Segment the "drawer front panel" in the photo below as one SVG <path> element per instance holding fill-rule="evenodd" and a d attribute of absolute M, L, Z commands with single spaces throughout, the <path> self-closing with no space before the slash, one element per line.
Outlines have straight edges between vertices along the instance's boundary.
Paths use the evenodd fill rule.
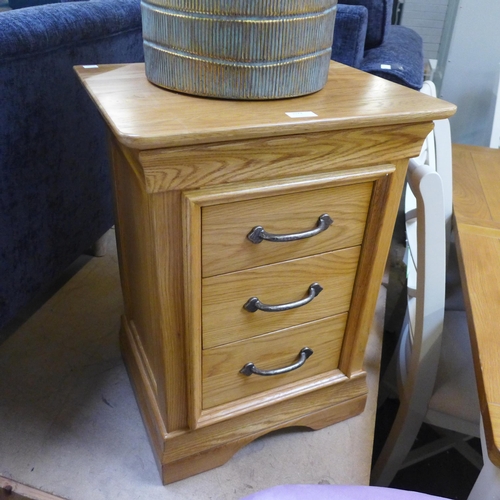
<path fill-rule="evenodd" d="M 313 376 L 337 369 L 346 322 L 347 313 L 336 316 L 265 335 L 256 338 L 209 349 L 203 351 L 203 408 L 206 409 L 256 394 Z M 297 362 L 300 350 L 307 346 L 314 352 L 299 369 L 283 374 L 270 376 L 251 375 L 247 376 L 239 372 L 244 365 L 252 361 L 259 370 L 270 370 L 291 365 Z"/>
<path fill-rule="evenodd" d="M 202 281 L 202 305 L 203 347 L 207 348 L 229 343 L 348 311 L 361 247 L 354 247 L 315 256 L 204 279 Z M 275 312 L 256 311 L 251 313 L 243 308 L 249 298 L 256 297 L 263 303 L 273 305 L 286 304 L 307 298 L 310 285 L 315 282 L 319 283 L 324 289 L 307 304 L 290 310 Z"/>
<path fill-rule="evenodd" d="M 245 269 L 305 256 L 318 254 L 361 244 L 372 190 L 372 181 L 358 184 L 315 190 L 203 207 L 202 212 L 202 272 L 204 277 Z M 296 241 L 280 242 L 263 241 L 257 244 L 251 242 L 247 236 L 254 227 L 262 226 L 266 232 L 277 234 L 300 233 L 316 227 L 319 217 L 326 212 L 333 220 L 333 224 L 324 231 L 312 237 Z"/>

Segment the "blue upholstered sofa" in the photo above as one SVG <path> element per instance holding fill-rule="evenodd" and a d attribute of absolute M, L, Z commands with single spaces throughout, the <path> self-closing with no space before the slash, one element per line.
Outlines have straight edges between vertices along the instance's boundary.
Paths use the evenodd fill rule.
<path fill-rule="evenodd" d="M 73 65 L 143 61 L 142 36 L 139 0 L 89 0 L 78 2 L 55 3 L 0 12 L 0 329 L 34 297 L 114 224 L 105 125 L 74 73 Z M 16 0 L 11 0 L 11 6 L 16 6 Z"/>
<path fill-rule="evenodd" d="M 393 5 L 393 0 L 339 0 L 332 52 L 332 59 L 417 90 L 421 88 L 423 84 L 424 65 L 423 56 L 423 45 L 421 37 L 415 32 L 407 27 L 391 25 Z"/>
<path fill-rule="evenodd" d="M 140 0 L 8 0 L 13 10 L 0 13 L 0 329 L 20 311 L 25 305 L 113 225 L 113 215 L 105 125 L 74 74 L 73 65 L 131 62 L 143 61 Z M 392 0 L 341 0 L 337 12 L 332 58 L 414 88 L 420 88 L 423 73 L 421 39 L 410 30 L 390 25 Z"/>

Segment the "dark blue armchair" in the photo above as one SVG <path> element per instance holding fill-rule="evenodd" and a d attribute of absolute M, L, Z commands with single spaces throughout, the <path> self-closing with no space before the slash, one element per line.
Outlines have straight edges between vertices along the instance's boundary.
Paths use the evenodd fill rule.
<path fill-rule="evenodd" d="M 421 37 L 415 32 L 407 27 L 391 25 L 393 0 L 339 0 L 332 53 L 332 59 L 417 90 L 421 88 L 423 84 L 424 65 L 423 54 L 423 43 Z"/>

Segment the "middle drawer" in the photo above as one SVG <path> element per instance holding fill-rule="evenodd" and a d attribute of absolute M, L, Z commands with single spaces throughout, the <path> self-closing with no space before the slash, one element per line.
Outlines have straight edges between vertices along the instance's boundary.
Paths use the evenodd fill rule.
<path fill-rule="evenodd" d="M 205 349 L 255 336 L 348 311 L 350 303 L 360 251 L 358 246 L 314 256 L 203 279 L 202 284 L 202 314 L 203 348 Z M 299 307 L 279 312 L 268 312 L 260 310 L 253 312 L 247 311 L 244 306 L 250 298 L 256 297 L 265 305 L 275 305 L 288 304 L 307 298 L 310 286 L 314 283 L 318 283 L 324 289 L 308 303 Z"/>

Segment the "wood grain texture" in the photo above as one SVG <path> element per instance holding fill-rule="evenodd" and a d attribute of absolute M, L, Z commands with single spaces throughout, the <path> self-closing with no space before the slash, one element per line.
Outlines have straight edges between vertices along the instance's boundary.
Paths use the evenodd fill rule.
<path fill-rule="evenodd" d="M 346 329 L 346 342 L 342 351 L 340 366 L 341 370 L 349 376 L 362 369 L 365 346 L 376 304 L 376 292 L 383 276 L 396 216 L 400 201 L 401 193 L 406 176 L 407 160 L 396 162 L 395 172 L 382 178 L 375 183 L 367 223 L 351 305 L 351 312 Z"/>
<path fill-rule="evenodd" d="M 337 369 L 344 333 L 347 313 L 333 317 L 264 335 L 244 341 L 233 343 L 203 351 L 203 407 L 208 408 L 233 401 L 312 376 Z M 297 361 L 299 352 L 304 346 L 312 349 L 313 353 L 300 368 L 285 374 L 273 376 L 244 375 L 239 372 L 247 363 L 252 362 L 261 370 L 269 370 L 291 365 Z"/>
<path fill-rule="evenodd" d="M 454 145 L 453 150 L 454 158 L 464 156 L 464 161 L 468 162 L 467 170 L 471 176 L 476 177 L 479 181 L 481 191 L 475 193 L 476 202 L 483 198 L 489 212 L 489 217 L 482 213 L 481 218 L 487 218 L 499 222 L 500 220 L 500 198 L 498 194 L 500 191 L 499 161 L 500 153 L 495 149 L 470 146 Z M 457 164 L 461 164 L 463 158 L 456 158 Z M 460 179 L 456 187 L 463 186 L 463 182 Z M 460 167 L 457 171 L 458 176 L 462 170 Z M 460 212 L 461 201 L 458 205 Z"/>
<path fill-rule="evenodd" d="M 499 367 L 500 353 L 500 337 L 498 329 L 498 316 L 500 312 L 500 266 L 494 263 L 500 262 L 500 231 L 495 235 L 479 235 L 458 223 L 457 230 L 459 253 L 463 268 L 462 275 L 468 313 L 469 327 L 476 371 L 482 414 L 490 457 L 493 463 L 500 466 L 500 436 L 498 416 L 498 410 L 500 406 L 500 371 Z"/>
<path fill-rule="evenodd" d="M 500 337 L 498 329 L 498 318 L 500 311 L 500 150 L 460 145 L 453 145 L 454 205 L 455 226 L 461 276 L 464 293 L 479 396 L 489 457 L 493 464 L 500 468 Z"/>
<path fill-rule="evenodd" d="M 201 426 L 194 430 L 186 429 L 168 433 L 161 431 L 161 422 L 158 422 L 159 412 L 156 399 L 151 391 L 147 389 L 147 378 L 140 366 L 141 358 L 134 354 L 134 347 L 127 332 L 128 328 L 125 320 L 123 326 L 121 340 L 125 359 L 140 406 L 145 424 L 155 451 L 155 456 L 165 483 L 182 479 L 176 472 L 175 462 L 196 458 L 206 450 L 215 449 L 227 443 L 232 452 L 222 453 L 226 458 L 220 462 L 215 456 L 213 461 L 207 460 L 198 468 L 189 467 L 189 474 L 184 477 L 216 467 L 230 458 L 231 454 L 254 439 L 273 430 L 294 425 L 302 425 L 317 429 L 358 414 L 363 411 L 366 398 L 366 383 L 364 374 L 357 375 L 349 379 L 344 376 L 333 376 L 328 384 L 321 383 L 313 390 L 299 392 L 287 398 L 281 398 L 275 390 L 274 403 L 257 408 L 252 412 L 228 413 L 222 419 L 212 412 L 207 412 Z M 241 443 L 234 448 L 230 443 Z M 169 469 L 172 463 L 173 470 Z"/>
<path fill-rule="evenodd" d="M 183 192 L 185 216 L 188 225 L 202 225 L 203 232 L 193 233 L 193 239 L 188 243 L 193 247 L 203 247 L 205 276 L 252 267 L 323 252 L 342 247 L 360 244 L 373 181 L 393 172 L 395 167 L 391 165 L 376 166 L 335 171 L 325 174 L 304 175 L 281 180 L 278 184 L 274 180 L 248 183 L 225 184 L 221 186 Z M 261 222 L 271 229 L 296 231 L 315 225 L 318 215 L 325 210 L 331 212 L 335 220 L 329 229 L 313 238 L 284 244 L 264 242 L 258 245 L 251 244 L 246 237 L 249 230 Z M 224 259 L 220 258 L 220 246 L 224 247 Z M 269 203 L 275 211 L 269 214 Z M 291 202 L 297 207 L 293 212 Z M 203 209 L 203 223 L 200 219 Z M 252 214 L 256 211 L 258 219 Z M 356 228 L 350 227 L 351 222 Z M 266 209 L 261 209 L 265 203 Z"/>
<path fill-rule="evenodd" d="M 133 338 L 132 330 L 125 316 L 122 318 L 120 332 L 120 348 L 137 401 L 140 408 L 143 421 L 149 433 L 149 440 L 153 450 L 153 454 L 157 465 L 160 471 L 162 466 L 161 459 L 163 452 L 165 440 L 168 434 L 166 427 L 164 414 L 159 405 L 159 399 L 152 388 L 147 372 L 146 368 L 142 365 L 143 359 L 137 351 L 137 346 Z"/>
<path fill-rule="evenodd" d="M 164 457 L 169 461 L 199 453 L 205 449 L 219 445 L 224 442 L 230 442 L 236 439 L 245 439 L 249 436 L 256 435 L 261 435 L 275 429 L 295 425 L 292 422 L 305 416 L 329 408 L 333 417 L 336 405 L 353 400 L 359 397 L 366 399 L 366 378 L 362 376 L 350 379 L 344 379 L 338 383 L 327 386 L 312 392 L 306 393 L 290 399 L 279 400 L 274 404 L 258 409 L 253 412 L 240 414 L 233 417 L 198 428 L 195 432 L 181 432 L 171 436 L 167 439 Z"/>
<path fill-rule="evenodd" d="M 149 312 L 159 320 L 159 329 L 147 333 L 151 336 L 156 336 L 162 339 L 161 350 L 154 355 L 161 357 L 164 363 L 164 387 L 167 410 L 167 431 L 171 432 L 185 427 L 187 420 L 187 395 L 185 349 L 185 338 L 186 322 L 183 267 L 180 263 L 184 261 L 184 250 L 182 236 L 183 227 L 181 197 L 180 192 L 172 191 L 150 198 L 154 231 L 154 239 L 151 243 L 154 250 L 154 271 L 157 278 L 157 289 L 135 290 L 133 292 L 143 294 L 150 298 L 155 307 Z M 156 295 L 153 301 L 152 294 Z"/>
<path fill-rule="evenodd" d="M 197 145 L 188 147 L 172 147 L 151 151 L 141 151 L 137 157 L 143 168 L 147 191 L 151 193 L 172 189 L 191 189 L 203 186 L 214 186 L 229 182 L 245 182 L 272 179 L 285 180 L 293 176 L 300 176 L 309 171 L 328 173 L 337 170 L 390 163 L 396 159 L 418 156 L 422 139 L 432 130 L 431 123 L 417 123 L 419 124 L 396 125 L 312 133 L 307 135 L 275 136 L 235 142 Z"/>
<path fill-rule="evenodd" d="M 184 339 L 185 343 L 185 360 L 186 368 L 188 421 L 190 429 L 195 429 L 202 410 L 202 388 L 201 384 L 202 376 L 202 318 L 201 314 L 202 308 L 201 285 L 202 280 L 201 263 L 201 207 L 191 201 L 190 197 L 182 196 L 183 222 L 183 248 L 184 254 L 183 265 L 184 273 L 183 277 L 184 281 L 183 285 L 185 305 L 185 318 L 186 318 Z"/>
<path fill-rule="evenodd" d="M 408 89 L 404 87 L 332 61 L 327 84 L 320 92 L 294 99 L 261 102 L 251 101 L 230 101 L 201 98 L 179 94 L 156 87 L 146 79 L 144 64 L 102 65 L 97 68 L 76 67 L 76 72 L 118 140 L 124 144 L 135 149 L 151 149 L 164 147 L 166 142 L 171 146 L 233 141 L 243 139 L 307 133 L 331 130 L 371 127 L 409 123 L 428 122 L 438 118 L 447 118 L 455 112 L 456 106 Z M 318 116 L 307 118 L 290 118 L 286 112 L 311 111 Z"/>
<path fill-rule="evenodd" d="M 140 353 L 144 353 L 148 361 L 144 369 L 151 377 L 151 387 L 156 389 L 156 395 L 165 427 L 170 431 L 186 426 L 187 408 L 177 402 L 186 400 L 184 352 L 184 337 L 169 333 L 184 330 L 183 296 L 177 292 L 182 289 L 183 278 L 182 267 L 177 266 L 183 252 L 182 239 L 177 236 L 182 227 L 181 218 L 180 193 L 172 192 L 152 199 L 144 191 L 143 182 L 115 142 L 112 152 L 113 156 L 114 174 L 120 270 L 125 306 L 125 314 L 137 336 Z M 164 220 L 168 213 L 168 223 Z"/>
<path fill-rule="evenodd" d="M 351 186 L 362 183 L 369 183 L 395 171 L 394 165 L 388 164 L 342 169 L 333 169 L 327 173 L 319 172 L 314 169 L 309 171 L 303 170 L 302 175 L 284 178 L 277 181 L 271 175 L 268 180 L 252 182 L 224 183 L 218 186 L 200 187 L 200 189 L 183 191 L 183 195 L 189 198 L 192 202 L 205 207 L 222 204 L 250 200 L 261 199 L 289 194 L 306 192 L 310 190 L 319 190 L 332 187 Z"/>
<path fill-rule="evenodd" d="M 21 483 L 17 481 L 0 476 L 0 500 L 25 500 L 29 499 L 36 500 L 67 500 L 65 499 Z"/>
<path fill-rule="evenodd" d="M 201 244 L 201 209 L 223 203 L 232 203 L 238 200 L 261 200 L 273 195 L 283 196 L 289 193 L 303 193 L 313 189 L 334 186 L 332 187 L 367 184 L 395 171 L 392 165 L 377 166 L 335 171 L 327 174 L 306 175 L 285 179 L 279 183 L 269 181 L 223 185 L 184 193 L 184 239 L 193 249 L 192 253 L 186 246 L 186 255 L 189 259 L 186 263 L 185 288 L 187 288 L 187 303 L 201 304 L 201 260 L 197 257 Z M 260 401 L 250 401 L 234 404 L 227 410 L 221 407 L 215 412 L 201 414 L 202 400 L 201 396 L 202 386 L 200 371 L 201 363 L 201 338 L 202 334 L 201 307 L 187 307 L 192 318 L 187 319 L 187 325 L 198 325 L 186 333 L 187 353 L 188 372 L 190 405 L 189 419 L 191 428 L 195 428 L 217 420 L 227 418 L 227 415 L 236 414 L 254 407 L 268 405 L 266 397 L 260 397 Z M 320 387 L 316 384 L 309 384 L 301 389 L 306 391 Z M 285 393 L 292 395 L 298 393 L 292 388 Z M 341 199 L 344 204 L 349 205 L 350 199 Z M 270 395 L 268 400 L 275 401 L 276 395 Z M 322 382 L 328 384 L 329 376 Z M 288 253 L 289 259 L 294 255 Z M 312 249 L 309 253 L 316 253 Z"/>
<path fill-rule="evenodd" d="M 360 246 L 323 254 L 203 279 L 202 288 L 203 348 L 208 348 L 319 319 L 347 311 L 350 304 L 360 251 Z M 278 312 L 267 312 L 263 311 L 249 312 L 242 307 L 251 297 L 257 297 L 263 303 L 273 305 L 290 303 L 306 298 L 310 285 L 317 281 L 324 289 L 306 305 L 294 309 Z"/>
<path fill-rule="evenodd" d="M 454 211 L 455 215 L 464 223 L 468 221 L 473 225 L 484 226 L 485 223 L 489 224 L 495 223 L 495 219 L 492 215 L 484 189 L 485 185 L 483 177 L 483 167 L 480 167 L 480 172 L 476 167 L 476 158 L 479 159 L 486 155 L 481 148 L 467 147 L 460 145 L 453 145 L 453 162 L 454 166 L 453 171 L 453 189 Z M 496 163 L 492 161 L 493 169 Z M 479 165 L 484 165 L 481 161 Z M 500 221 L 499 217 L 496 222 Z M 485 153 L 489 156 L 489 152 Z"/>
<path fill-rule="evenodd" d="M 164 365 L 160 355 L 162 348 L 162 337 L 144 334 L 146 332 L 159 329 L 158 316 L 151 314 L 155 299 L 143 294 L 136 294 L 136 290 L 153 290 L 157 285 L 154 263 L 154 252 L 151 243 L 153 236 L 149 201 L 141 187 L 142 181 L 125 157 L 114 140 L 111 149 L 114 171 L 114 183 L 117 220 L 116 225 L 116 232 L 122 289 L 124 297 L 125 313 L 130 320 L 134 322 L 134 331 L 138 338 L 137 343 L 142 347 L 140 352 L 147 360 L 145 370 L 149 377 L 149 384 L 155 391 L 162 416 L 166 419 L 166 404 L 162 392 L 158 392 L 158 386 L 163 387 Z"/>
<path fill-rule="evenodd" d="M 202 265 L 204 277 L 235 271 L 353 246 L 361 244 L 372 190 L 372 182 L 361 184 L 295 193 L 204 207 L 202 211 Z M 273 242 L 263 241 L 257 245 L 253 243 L 246 237 L 255 226 L 262 226 L 267 232 L 275 234 L 289 234 L 298 233 L 315 228 L 321 214 L 327 214 L 334 220 L 333 224 L 321 233 L 313 237 L 301 240 L 285 242 Z M 219 252 L 224 247 L 224 258 Z"/>
<path fill-rule="evenodd" d="M 301 426 L 316 430 L 329 426 L 362 413 L 366 402 L 366 396 L 360 396 L 321 410 L 309 413 L 301 417 L 290 420 L 279 426 L 275 426 L 263 429 L 250 435 L 243 436 L 218 446 L 206 449 L 196 455 L 170 462 L 166 462 L 163 467 L 162 474 L 163 482 L 167 484 L 184 479 L 192 475 L 218 467 L 226 462 L 239 450 L 252 441 L 274 430 L 281 428 Z"/>
<path fill-rule="evenodd" d="M 339 384 L 345 383 L 348 379 L 338 368 L 331 371 L 322 373 L 319 375 L 303 378 L 294 382 L 283 384 L 277 387 L 246 397 L 210 408 L 202 411 L 197 422 L 197 429 L 233 418 L 251 412 L 256 411 L 274 405 L 279 401 L 285 401 L 290 399 L 294 399 L 303 395 L 334 385 L 340 386 Z"/>
<path fill-rule="evenodd" d="M 362 411 L 367 392 L 363 358 L 409 158 L 417 155 L 434 119 L 450 117 L 456 106 L 333 62 L 328 84 L 321 92 L 301 98 L 261 103 L 197 98 L 162 90 L 146 81 L 143 64 L 77 68 L 77 73 L 102 114 L 112 135 L 120 266 L 126 310 L 121 335 L 122 349 L 163 479 L 166 483 L 219 465 L 244 444 L 269 431 L 297 424 L 319 428 Z M 325 346 L 329 355 L 320 355 L 319 371 L 307 372 L 315 361 L 289 380 L 247 392 L 227 378 L 224 365 L 243 355 L 227 343 L 238 341 L 244 345 L 243 353 L 259 356 L 263 363 L 290 362 L 286 351 L 295 337 Z M 272 250 L 263 260 L 241 257 L 240 240 L 233 249 L 225 248 L 226 235 L 243 241 L 249 225 L 265 224 L 268 231 L 304 231 L 322 212 L 331 210 L 338 223 L 311 245 L 307 242 L 298 250 Z M 239 317 L 243 303 L 254 294 L 270 304 L 299 300 L 314 280 L 327 286 L 309 305 L 286 314 L 292 320 L 251 326 Z M 338 313 L 343 313 L 342 327 L 316 329 L 313 323 Z M 296 119 L 287 116 L 288 111 L 313 111 L 317 116 Z M 233 236 L 233 227 L 245 227 L 244 233 Z M 256 222 L 245 217 L 250 212 L 260 215 Z M 231 316 L 231 302 L 236 303 L 236 316 Z"/>

